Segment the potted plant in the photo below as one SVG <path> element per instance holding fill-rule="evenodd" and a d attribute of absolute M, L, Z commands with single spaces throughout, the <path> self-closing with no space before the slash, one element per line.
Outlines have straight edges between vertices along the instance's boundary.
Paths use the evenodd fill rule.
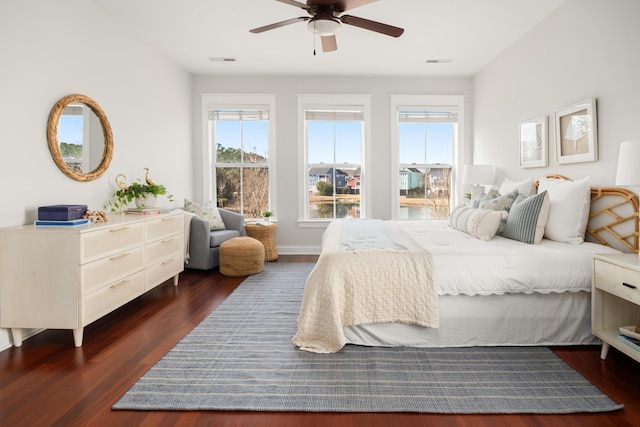
<path fill-rule="evenodd" d="M 266 219 L 264 220 L 270 221 L 270 219 L 273 215 L 273 212 L 269 210 L 265 210 L 261 212 L 262 217 Z"/>
<path fill-rule="evenodd" d="M 119 174 L 116 178 L 116 183 L 120 188 L 112 195 L 111 199 L 106 202 L 104 207 L 109 209 L 113 212 L 123 213 L 126 206 L 131 202 L 135 202 L 137 208 L 141 210 L 155 206 L 156 201 L 158 196 L 162 195 L 166 195 L 169 201 L 173 201 L 173 195 L 167 193 L 166 189 L 163 185 L 157 184 L 148 177 L 148 170 L 146 167 L 147 173 L 145 179 L 145 183 L 139 182 L 135 182 L 128 186 L 125 181 L 126 177 L 124 174 Z"/>

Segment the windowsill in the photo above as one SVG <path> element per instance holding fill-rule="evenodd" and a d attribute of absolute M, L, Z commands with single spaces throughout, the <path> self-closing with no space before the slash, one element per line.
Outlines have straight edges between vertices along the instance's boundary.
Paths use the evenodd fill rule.
<path fill-rule="evenodd" d="M 334 220 L 298 220 L 297 223 L 298 223 L 298 227 L 303 228 L 325 228 Z"/>

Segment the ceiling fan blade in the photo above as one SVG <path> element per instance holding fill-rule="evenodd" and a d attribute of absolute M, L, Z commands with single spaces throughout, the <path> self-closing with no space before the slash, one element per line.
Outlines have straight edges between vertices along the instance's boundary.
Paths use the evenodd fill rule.
<path fill-rule="evenodd" d="M 404 33 L 404 29 L 386 24 L 357 17 L 349 15 L 343 15 L 338 18 L 342 23 L 354 26 L 376 32 L 390 36 L 394 37 L 398 37 Z"/>
<path fill-rule="evenodd" d="M 343 12 L 359 7 L 378 1 L 376 0 L 340 0 L 338 1 L 334 1 L 334 9 L 338 12 Z"/>
<path fill-rule="evenodd" d="M 309 6 L 307 4 L 303 3 L 293 0 L 275 0 L 277 1 L 294 6 L 294 7 L 298 7 L 308 11 L 309 10 Z"/>
<path fill-rule="evenodd" d="M 329 52 L 336 51 L 337 49 L 337 41 L 335 35 L 331 35 L 329 36 L 321 36 L 321 39 L 323 52 Z"/>
<path fill-rule="evenodd" d="M 294 18 L 283 21 L 260 27 L 250 30 L 251 33 L 260 33 L 292 24 L 302 21 L 306 21 L 310 19 L 309 17 L 297 17 L 299 18 Z"/>

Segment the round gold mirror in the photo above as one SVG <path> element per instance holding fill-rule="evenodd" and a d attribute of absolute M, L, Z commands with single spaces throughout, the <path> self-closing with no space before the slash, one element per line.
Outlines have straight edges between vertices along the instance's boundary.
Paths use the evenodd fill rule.
<path fill-rule="evenodd" d="M 49 116 L 47 130 L 48 146 L 54 161 L 60 170 L 69 177 L 78 181 L 89 181 L 94 180 L 104 174 L 110 164 L 113 153 L 113 137 L 111 127 L 104 111 L 93 99 L 81 94 L 73 94 L 60 99 L 53 108 Z"/>

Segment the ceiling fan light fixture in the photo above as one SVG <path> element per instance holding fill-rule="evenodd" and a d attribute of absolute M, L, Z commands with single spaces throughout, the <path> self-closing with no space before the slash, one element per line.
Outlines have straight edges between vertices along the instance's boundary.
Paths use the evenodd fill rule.
<path fill-rule="evenodd" d="M 334 35 L 340 31 L 341 27 L 340 22 L 334 18 L 324 17 L 318 17 L 309 21 L 307 25 L 309 30 L 310 31 L 321 36 L 327 36 Z"/>

